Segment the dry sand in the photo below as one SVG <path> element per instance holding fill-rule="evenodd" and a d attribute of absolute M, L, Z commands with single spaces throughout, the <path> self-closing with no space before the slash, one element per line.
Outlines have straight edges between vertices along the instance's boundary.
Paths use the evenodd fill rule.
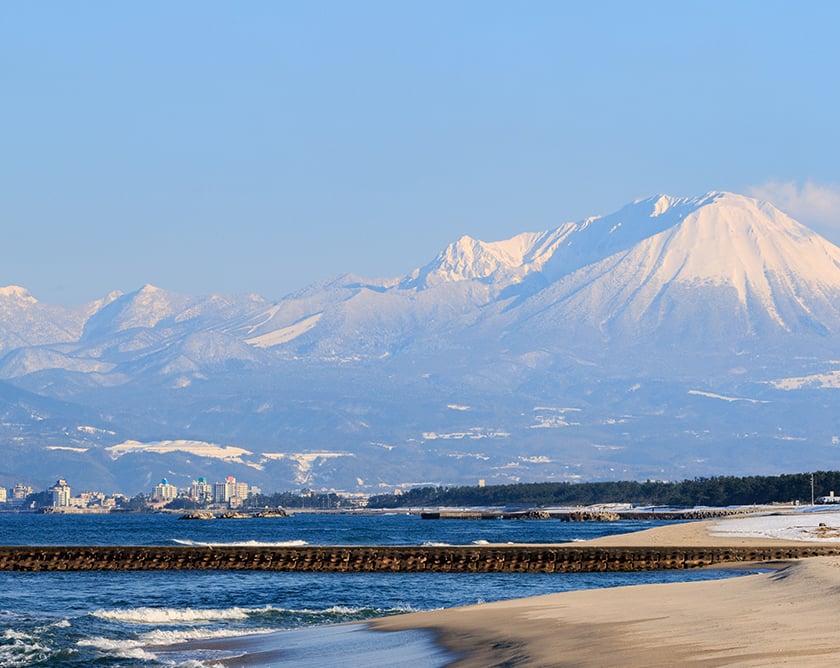
<path fill-rule="evenodd" d="M 840 604 L 840 557 L 821 557 L 791 562 L 774 572 L 716 581 L 649 585 L 571 592 L 386 618 L 371 623 L 378 630 L 431 629 L 445 647 L 463 657 L 454 664 L 460 668 L 596 666 L 648 667 L 659 666 L 836 666 L 840 660 L 840 634 L 837 627 Z M 666 527 L 590 541 L 600 545 L 765 545 L 790 544 L 782 540 L 717 538 L 707 535 L 711 521 Z"/>
<path fill-rule="evenodd" d="M 613 535 L 577 543 L 574 545 L 595 545 L 603 547 L 686 547 L 690 546 L 711 547 L 787 546 L 792 544 L 792 541 L 781 539 L 746 537 L 734 535 L 716 536 L 709 532 L 717 525 L 723 524 L 730 520 L 697 521 L 663 526 L 637 532 Z M 795 545 L 825 545 L 825 543 L 815 542 L 796 541 Z"/>

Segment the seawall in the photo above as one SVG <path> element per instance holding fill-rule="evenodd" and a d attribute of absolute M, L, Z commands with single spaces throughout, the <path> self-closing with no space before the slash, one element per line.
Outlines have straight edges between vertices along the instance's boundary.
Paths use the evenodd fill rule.
<path fill-rule="evenodd" d="M 352 572 L 561 572 L 632 571 L 692 568 L 724 563 L 782 560 L 814 556 L 840 555 L 840 546 L 730 547 L 588 547 L 532 545 L 482 546 L 374 546 L 240 547 L 126 546 L 0 546 L 0 570 L 9 571 L 257 570 L 268 571 Z"/>

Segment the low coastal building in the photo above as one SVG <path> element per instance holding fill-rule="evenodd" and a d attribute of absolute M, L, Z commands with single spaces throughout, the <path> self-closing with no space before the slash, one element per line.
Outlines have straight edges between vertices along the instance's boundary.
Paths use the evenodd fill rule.
<path fill-rule="evenodd" d="M 25 503 L 27 497 L 33 493 L 33 489 L 31 486 L 19 483 L 12 489 L 12 498 L 10 501 L 10 505 L 20 507 Z"/>
<path fill-rule="evenodd" d="M 108 513 L 116 506 L 116 497 L 107 497 L 104 493 L 97 491 L 85 491 L 75 497 L 71 495 L 71 488 L 65 479 L 59 479 L 54 486 L 47 490 L 52 496 L 50 505 L 42 507 L 41 511 L 47 513 L 74 514 Z"/>

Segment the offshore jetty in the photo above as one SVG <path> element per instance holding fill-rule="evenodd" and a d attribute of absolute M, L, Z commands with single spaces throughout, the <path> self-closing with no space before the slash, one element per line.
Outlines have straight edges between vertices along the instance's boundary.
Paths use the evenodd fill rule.
<path fill-rule="evenodd" d="M 335 572 L 470 572 L 474 573 L 638 571 L 666 569 L 685 569 L 725 563 L 783 560 L 817 556 L 840 555 L 840 546 L 727 547 L 609 547 L 550 545 L 482 545 L 478 546 L 346 546 L 262 547 L 152 546 L 0 546 L 0 571 L 71 571 L 232 570 Z"/>

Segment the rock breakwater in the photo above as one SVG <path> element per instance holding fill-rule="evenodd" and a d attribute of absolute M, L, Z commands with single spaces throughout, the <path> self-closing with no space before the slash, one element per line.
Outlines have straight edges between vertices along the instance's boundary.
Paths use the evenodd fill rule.
<path fill-rule="evenodd" d="M 288 547 L 78 546 L 0 546 L 0 570 L 9 571 L 255 570 L 270 571 L 379 572 L 568 572 L 633 571 L 692 568 L 732 562 L 753 562 L 791 559 L 814 556 L 840 555 L 840 546 L 730 547 L 591 547 L 515 545 L 491 546 L 406 546 L 344 547 L 322 546 Z"/>

